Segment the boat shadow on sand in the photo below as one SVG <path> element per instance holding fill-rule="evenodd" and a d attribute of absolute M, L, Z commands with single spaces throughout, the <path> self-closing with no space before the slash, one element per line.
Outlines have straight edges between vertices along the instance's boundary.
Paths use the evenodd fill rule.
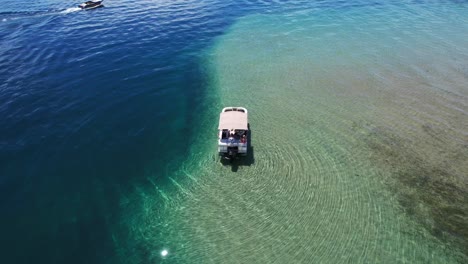
<path fill-rule="evenodd" d="M 221 157 L 220 160 L 223 166 L 231 166 L 231 171 L 233 172 L 237 172 L 240 166 L 248 166 L 252 165 L 255 161 L 254 154 L 254 148 L 251 143 L 253 135 L 252 131 L 249 124 L 249 135 L 247 145 L 247 155 L 245 156 L 241 156 L 231 160 L 232 159 L 225 159 Z"/>

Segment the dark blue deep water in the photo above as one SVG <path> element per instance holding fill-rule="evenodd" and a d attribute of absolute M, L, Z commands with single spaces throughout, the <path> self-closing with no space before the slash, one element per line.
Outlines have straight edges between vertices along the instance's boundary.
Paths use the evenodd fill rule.
<path fill-rule="evenodd" d="M 182 160 L 190 142 L 191 124 L 198 118 L 194 114 L 199 101 L 204 97 L 204 84 L 203 69 L 199 67 L 199 52 L 209 45 L 215 36 L 221 34 L 240 11 L 234 5 L 216 1 L 106 1 L 104 8 L 81 12 L 73 8 L 78 1 L 5 1 L 0 8 L 0 263 L 96 263 L 117 262 L 112 237 L 122 238 L 126 234 L 112 234 L 121 212 L 119 206 L 120 197 L 140 184 L 148 184 L 144 180 L 148 174 L 159 184 L 163 184 L 164 176 Z"/>

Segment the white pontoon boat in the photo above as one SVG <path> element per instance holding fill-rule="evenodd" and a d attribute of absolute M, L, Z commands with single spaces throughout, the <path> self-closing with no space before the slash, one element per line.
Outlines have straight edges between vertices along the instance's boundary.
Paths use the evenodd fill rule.
<path fill-rule="evenodd" d="M 227 159 L 233 159 L 237 157 L 237 155 L 246 156 L 248 148 L 249 127 L 248 120 L 248 112 L 246 108 L 240 107 L 225 107 L 220 114 L 220 117 L 218 130 L 218 154 Z"/>

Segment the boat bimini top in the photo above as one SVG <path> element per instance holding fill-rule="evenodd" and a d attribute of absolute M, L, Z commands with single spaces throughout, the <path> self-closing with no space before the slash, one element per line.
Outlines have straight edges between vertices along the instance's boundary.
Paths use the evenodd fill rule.
<path fill-rule="evenodd" d="M 242 107 L 225 107 L 220 114 L 219 125 L 218 129 L 221 130 L 248 130 L 248 116 L 247 109 Z"/>

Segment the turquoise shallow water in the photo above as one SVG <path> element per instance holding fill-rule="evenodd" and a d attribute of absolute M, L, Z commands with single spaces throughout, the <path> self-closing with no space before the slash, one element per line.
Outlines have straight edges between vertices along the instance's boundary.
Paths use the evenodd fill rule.
<path fill-rule="evenodd" d="M 177 195 L 171 197 L 162 205 L 155 202 L 161 194 L 157 191 L 144 192 L 141 214 L 136 218 L 146 226 L 134 226 L 134 234 L 144 246 L 158 245 L 149 258 L 158 259 L 163 248 L 171 252 L 166 258 L 167 262 L 236 263 L 346 263 L 454 263 L 466 261 L 464 235 L 467 222 L 466 161 L 466 133 L 467 95 L 466 84 L 467 40 L 466 16 L 463 8 L 445 9 L 445 5 L 390 5 L 380 6 L 355 6 L 343 10 L 331 8 L 292 10 L 277 14 L 248 15 L 238 20 L 225 35 L 218 38 L 213 48 L 207 50 L 206 59 L 213 101 L 219 101 L 217 110 L 226 105 L 241 105 L 249 108 L 253 139 L 253 155 L 245 162 L 224 167 L 214 156 L 214 147 L 207 146 L 205 132 L 200 133 L 199 143 L 194 145 L 192 155 L 174 175 L 173 180 Z M 206 124 L 206 130 L 215 131 L 215 122 Z M 211 118 L 216 121 L 216 111 L 212 111 Z"/>
<path fill-rule="evenodd" d="M 75 4 L 41 2 L 29 5 L 8 1 L 0 14 L 1 115 L 0 168 L 2 255 L 5 262 L 150 263 L 312 263 L 465 263 L 467 256 L 467 144 L 468 16 L 466 3 L 454 1 L 359 1 L 351 3 L 330 1 L 145 1 L 133 4 L 110 0 L 104 9 L 81 13 L 71 7 Z M 249 108 L 252 131 L 252 154 L 245 160 L 224 166 L 216 155 L 216 124 L 220 108 L 227 105 L 240 105 Z"/>

